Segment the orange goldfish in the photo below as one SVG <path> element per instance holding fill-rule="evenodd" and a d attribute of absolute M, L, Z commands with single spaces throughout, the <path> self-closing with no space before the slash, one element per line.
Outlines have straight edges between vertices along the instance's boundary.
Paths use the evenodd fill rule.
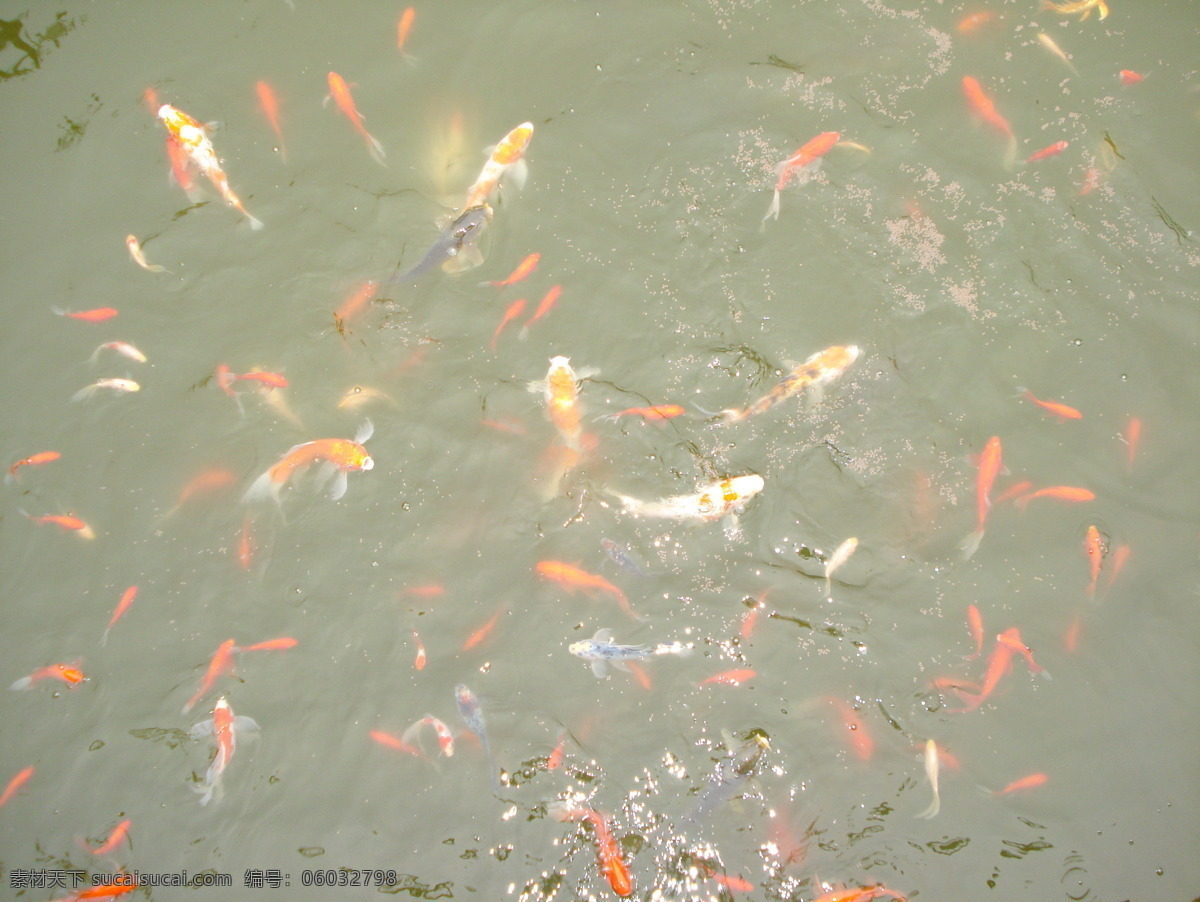
<path fill-rule="evenodd" d="M 602 592 L 611 595 L 626 613 L 635 619 L 639 618 L 633 611 L 624 592 L 600 575 L 591 573 L 575 565 L 559 561 L 546 560 L 538 562 L 535 568 L 538 575 L 544 579 L 557 583 L 571 592 L 582 591 L 590 597 L 596 592 Z"/>
<path fill-rule="evenodd" d="M 1022 387 L 1017 390 L 1022 397 L 1034 403 L 1051 414 L 1059 418 L 1060 422 L 1069 419 L 1081 419 L 1082 415 L 1080 411 L 1065 404 L 1055 401 L 1041 400 L 1034 396 L 1030 390 Z"/>
<path fill-rule="evenodd" d="M 1046 678 L 1050 677 L 1049 673 L 1034 661 L 1032 650 L 1024 644 L 1018 628 L 1013 627 L 998 635 L 997 642 L 1007 647 L 1012 651 L 1023 656 L 1032 673 L 1039 675 L 1044 674 Z"/>
<path fill-rule="evenodd" d="M 763 218 L 763 222 L 771 218 L 778 220 L 781 201 L 780 193 L 795 176 L 802 172 L 809 176 L 818 169 L 824 156 L 838 143 L 841 134 L 837 132 L 825 132 L 808 141 L 790 157 L 775 166 L 777 177 L 773 200 L 767 212 Z"/>
<path fill-rule="evenodd" d="M 95 538 L 95 533 L 87 523 L 78 517 L 71 515 L 51 515 L 35 516 L 21 509 L 20 512 L 35 523 L 46 525 L 55 525 L 65 532 L 74 532 L 82 538 L 90 540 Z"/>
<path fill-rule="evenodd" d="M 535 270 L 540 260 L 540 253 L 535 252 L 528 254 L 504 280 L 480 283 L 502 288 L 512 285 L 525 279 Z"/>
<path fill-rule="evenodd" d="M 376 286 L 375 281 L 367 281 L 353 294 L 346 298 L 333 314 L 336 327 L 340 333 L 344 333 L 344 329 L 347 323 L 365 308 L 368 301 L 375 296 Z"/>
<path fill-rule="evenodd" d="M 824 700 L 835 708 L 842 719 L 845 729 L 849 732 L 851 745 L 856 756 L 863 760 L 869 760 L 872 754 L 874 743 L 865 723 L 853 707 L 839 698 L 828 696 Z"/>
<path fill-rule="evenodd" d="M 53 312 L 57 315 L 92 323 L 97 323 L 106 321 L 117 316 L 118 312 L 115 308 L 107 307 L 101 307 L 82 311 L 65 311 L 58 308 L 52 308 Z"/>
<path fill-rule="evenodd" d="M 1137 84 L 1144 80 L 1145 76 L 1135 71 L 1126 69 L 1122 69 L 1119 73 L 1119 77 L 1122 84 L 1126 86 Z"/>
<path fill-rule="evenodd" d="M 163 266 L 155 264 L 149 264 L 139 243 L 135 235 L 130 234 L 126 236 L 125 242 L 127 249 L 133 261 L 140 267 L 148 272 L 157 273 L 168 272 Z"/>
<path fill-rule="evenodd" d="M 1004 795 L 1018 791 L 1037 787 L 1045 784 L 1048 780 L 1048 776 L 1043 773 L 1034 773 L 1013 781 L 1000 790 L 993 791 L 992 795 Z"/>
<path fill-rule="evenodd" d="M 840 377 L 850 365 L 854 363 L 860 354 L 860 349 L 855 346 L 832 346 L 812 355 L 790 373 L 766 395 L 743 410 L 729 409 L 720 412 L 724 422 L 729 423 L 738 422 L 762 413 L 783 401 L 807 389 L 817 390 Z"/>
<path fill-rule="evenodd" d="M 1094 500 L 1095 496 L 1093 492 L 1084 488 L 1071 486 L 1052 486 L 1041 489 L 1018 498 L 1016 502 L 1019 507 L 1023 508 L 1032 500 L 1039 498 L 1050 498 L 1072 502 L 1082 502 Z"/>
<path fill-rule="evenodd" d="M 261 80 L 256 83 L 256 92 L 263 111 L 279 142 L 281 160 L 286 163 L 286 148 L 280 125 L 277 98 L 269 84 Z"/>
<path fill-rule="evenodd" d="M 397 23 L 397 48 L 406 62 L 411 65 L 415 65 L 414 58 L 404 50 L 415 19 L 415 8 L 410 6 L 403 11 Z"/>
<path fill-rule="evenodd" d="M 131 585 L 123 593 L 116 606 L 112 614 L 100 641 L 101 646 L 106 645 L 107 640 L 110 630 L 128 609 L 136 598 L 139 590 L 137 585 Z"/>
<path fill-rule="evenodd" d="M 16 691 L 28 689 L 44 679 L 54 679 L 67 684 L 68 688 L 74 688 L 89 678 L 78 668 L 82 661 L 75 661 L 70 664 L 60 663 L 50 665 L 37 669 L 29 675 L 16 681 L 9 688 Z"/>
<path fill-rule="evenodd" d="M 56 451 L 43 451 L 17 461 L 10 465 L 5 476 L 5 482 L 20 481 L 19 471 L 22 467 L 31 466 L 39 466 L 61 459 L 61 454 Z"/>
<path fill-rule="evenodd" d="M 993 102 L 984 92 L 979 82 L 971 76 L 963 76 L 962 83 L 964 93 L 972 111 L 987 123 L 1007 137 L 1008 141 L 1008 151 L 1005 158 L 1007 166 L 1011 166 L 1015 159 L 1016 147 L 1016 139 L 1010 124 L 1003 116 L 998 113 Z"/>
<path fill-rule="evenodd" d="M 98 856 L 108 855 L 112 852 L 126 839 L 131 822 L 129 818 L 118 823 L 113 829 L 105 841 L 97 847 L 86 849 L 92 854 Z"/>
<path fill-rule="evenodd" d="M 1107 549 L 1106 542 L 1096 526 L 1090 524 L 1085 535 L 1084 550 L 1089 563 L 1090 575 L 1090 580 L 1086 591 L 1089 596 L 1094 595 L 1098 578 Z"/>
<path fill-rule="evenodd" d="M 596 418 L 615 423 L 619 418 L 627 416 L 638 416 L 648 422 L 662 423 L 667 420 L 684 414 L 686 410 L 683 406 L 674 404 L 639 407 L 630 407 L 617 412 Z"/>
<path fill-rule="evenodd" d="M 1131 470 L 1136 457 L 1141 437 L 1142 427 L 1142 423 L 1140 419 L 1136 417 L 1131 417 L 1128 422 L 1125 432 L 1122 439 L 1126 445 L 1127 451 L 1126 459 L 1127 469 Z"/>
<path fill-rule="evenodd" d="M 164 518 L 171 516 L 190 501 L 205 494 L 214 493 L 231 486 L 237 479 L 236 475 L 231 471 L 221 467 L 213 467 L 202 471 L 188 481 L 181 491 L 177 501 L 173 508 L 164 514 Z"/>
<path fill-rule="evenodd" d="M 369 153 L 376 162 L 384 166 L 384 151 L 381 143 L 368 132 L 362 124 L 364 117 L 357 110 L 350 92 L 349 86 L 339 74 L 331 71 L 328 75 L 328 83 L 330 91 L 329 97 L 333 98 L 338 107 L 349 120 L 354 128 L 365 140 Z"/>
<path fill-rule="evenodd" d="M 1065 141 L 1058 141 L 1032 154 L 1025 162 L 1029 163 L 1033 162 L 1060 154 L 1069 146 L 1069 142 Z"/>
<path fill-rule="evenodd" d="M 976 494 L 977 498 L 977 525 L 975 530 L 966 537 L 960 545 L 965 559 L 969 559 L 977 550 L 984 535 L 987 515 L 991 505 L 990 494 L 994 482 L 1002 467 L 1002 449 L 1000 439 L 994 436 L 989 439 L 981 456 L 978 470 Z"/>
<path fill-rule="evenodd" d="M 247 515 L 243 520 L 241 528 L 238 534 L 238 540 L 235 552 L 235 556 L 239 566 L 243 570 L 249 570 L 253 562 L 257 548 L 253 526 L 253 519 Z"/>
<path fill-rule="evenodd" d="M 525 298 L 514 300 L 507 308 L 500 322 L 496 328 L 489 342 L 489 348 L 495 349 L 497 340 L 502 330 L 517 316 L 524 310 L 526 303 Z"/>
<path fill-rule="evenodd" d="M 122 871 L 115 875 L 106 875 L 105 879 L 112 882 L 99 882 L 89 888 L 77 891 L 56 902 L 95 902 L 95 900 L 105 900 L 128 894 L 140 888 L 135 877 Z M 93 881 L 99 880 L 99 875 L 93 875 Z"/>
<path fill-rule="evenodd" d="M 975 644 L 975 650 L 973 654 L 968 657 L 973 658 L 977 658 L 982 652 L 984 633 L 982 617 L 977 606 L 973 604 L 968 606 L 967 613 L 968 624 L 970 633 Z"/>
<path fill-rule="evenodd" d="M 978 693 L 972 693 L 959 690 L 959 694 L 967 704 L 964 708 L 956 709 L 950 709 L 959 712 L 976 710 L 992 693 L 1001 679 L 1010 669 L 1013 650 L 1010 646 L 998 641 L 989 660 L 982 685 Z"/>
<path fill-rule="evenodd" d="M 540 302 L 534 313 L 522 326 L 519 336 L 520 340 L 526 340 L 530 326 L 541 318 L 553 308 L 561 294 L 562 286 L 557 284 L 552 286 Z"/>
<path fill-rule="evenodd" d="M 956 23 L 956 30 L 963 35 L 971 35 L 975 34 L 986 24 L 996 18 L 996 14 L 991 11 L 983 11 L 967 15 Z"/>
<path fill-rule="evenodd" d="M 378 743 L 392 749 L 410 754 L 419 757 L 425 757 L 420 749 L 406 743 L 402 739 L 384 731 L 372 730 L 369 734 L 372 739 Z"/>
<path fill-rule="evenodd" d="M 7 784 L 2 794 L 0 794 L 0 807 L 2 807 L 10 801 L 25 783 L 31 779 L 35 772 L 34 766 L 28 766 L 16 774 Z"/>
<path fill-rule="evenodd" d="M 591 809 L 568 807 L 558 809 L 552 815 L 561 820 L 586 820 L 592 828 L 596 841 L 598 866 L 601 874 L 608 882 L 614 893 L 622 897 L 633 894 L 633 885 L 630 873 L 624 862 L 619 846 L 610 833 L 605 817 L 599 812 Z"/>
<path fill-rule="evenodd" d="M 881 885 L 876 885 L 871 887 L 836 887 L 828 889 L 819 896 L 814 898 L 811 902 L 868 902 L 886 897 L 905 902 L 906 897 Z"/>
<path fill-rule="evenodd" d="M 427 658 L 425 648 L 417 631 L 412 629 L 411 633 L 416 648 L 416 652 L 413 665 L 416 670 L 423 670 L 426 664 Z"/>
<path fill-rule="evenodd" d="M 698 685 L 731 685 L 738 686 L 754 678 L 758 674 L 755 670 L 748 668 L 740 668 L 720 672 L 701 680 Z"/>
<path fill-rule="evenodd" d="M 201 685 L 194 695 L 186 702 L 182 709 L 182 713 L 187 713 L 212 687 L 218 678 L 233 670 L 234 656 L 237 650 L 234 638 L 229 638 L 220 645 L 212 657 L 202 681 Z"/>
<path fill-rule="evenodd" d="M 373 424 L 367 419 L 353 440 L 333 438 L 315 440 L 294 446 L 275 464 L 257 478 L 245 493 L 243 501 L 252 501 L 269 497 L 279 503 L 281 490 L 295 473 L 319 461 L 323 461 L 326 469 L 334 471 L 334 480 L 330 495 L 331 499 L 338 500 L 346 493 L 348 472 L 366 471 L 373 468 L 374 462 L 363 445 L 373 433 Z"/>
<path fill-rule="evenodd" d="M 225 202 L 247 218 L 252 229 L 257 230 L 263 227 L 262 222 L 250 215 L 230 186 L 205 127 L 192 117 L 168 104 L 159 107 L 157 115 L 169 132 L 186 152 L 189 158 L 209 180 L 221 195 Z"/>

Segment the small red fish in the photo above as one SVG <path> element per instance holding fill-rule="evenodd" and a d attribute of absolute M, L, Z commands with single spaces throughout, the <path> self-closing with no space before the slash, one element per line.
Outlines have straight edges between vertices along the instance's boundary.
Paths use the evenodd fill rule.
<path fill-rule="evenodd" d="M 724 671 L 708 677 L 700 681 L 699 685 L 731 685 L 738 686 L 756 676 L 756 671 L 748 668 L 741 668 Z"/>
<path fill-rule="evenodd" d="M 845 728 L 849 733 L 852 748 L 857 757 L 863 760 L 869 760 L 873 752 L 874 743 L 865 723 L 854 708 L 839 698 L 828 696 L 824 700 L 836 709 L 842 720 Z"/>
<path fill-rule="evenodd" d="M 963 76 L 962 83 L 964 93 L 971 110 L 989 125 L 1006 136 L 1008 149 L 1005 156 L 1005 165 L 1010 167 L 1015 159 L 1016 149 L 1016 139 L 1010 124 L 996 109 L 993 101 L 985 93 L 979 82 L 971 76 Z"/>
<path fill-rule="evenodd" d="M 469 635 L 462 645 L 462 650 L 465 651 L 472 649 L 487 639 L 495 628 L 501 616 L 505 612 L 505 607 L 502 603 L 489 620 Z"/>
<path fill-rule="evenodd" d="M 1140 442 L 1142 430 L 1142 423 L 1140 419 L 1136 417 L 1131 417 L 1128 421 L 1124 435 L 1122 437 L 1126 445 L 1127 451 L 1126 461 L 1127 463 L 1127 469 L 1131 470 L 1135 459 Z"/>
<path fill-rule="evenodd" d="M 170 516 L 192 500 L 206 494 L 216 493 L 233 485 L 238 477 L 230 470 L 220 467 L 210 467 L 198 473 L 188 481 L 181 491 L 174 506 L 165 516 Z"/>
<path fill-rule="evenodd" d="M 404 49 L 411 31 L 415 18 L 415 8 L 410 6 L 403 11 L 397 23 L 397 48 L 406 62 L 411 65 L 415 64 L 413 58 Z"/>
<path fill-rule="evenodd" d="M 1062 140 L 1050 145 L 1036 152 L 1026 159 L 1026 163 L 1030 163 L 1050 157 L 1058 155 L 1068 148 L 1069 142 Z"/>
<path fill-rule="evenodd" d="M 599 417 L 598 419 L 614 422 L 624 416 L 641 416 L 644 421 L 660 423 L 686 413 L 686 409 L 680 405 L 672 404 L 654 406 L 632 407 L 610 414 Z"/>
<path fill-rule="evenodd" d="M 1131 550 L 1129 544 L 1120 544 L 1113 550 L 1109 575 L 1105 585 L 1106 590 L 1111 588 L 1117 577 L 1128 561 Z"/>
<path fill-rule="evenodd" d="M 427 658 L 425 648 L 416 630 L 412 630 L 412 635 L 414 643 L 416 647 L 416 653 L 413 666 L 418 671 L 423 670 L 426 664 Z"/>
<path fill-rule="evenodd" d="M 97 856 L 102 856 L 110 854 L 126 839 L 131 822 L 131 819 L 125 819 L 116 825 L 110 833 L 106 840 L 99 846 L 94 848 L 86 848 L 90 853 Z"/>
<path fill-rule="evenodd" d="M 112 614 L 100 641 L 101 646 L 105 645 L 110 630 L 129 608 L 135 599 L 139 591 L 137 585 L 131 585 L 124 591 L 115 608 Z"/>
<path fill-rule="evenodd" d="M 1002 448 L 1000 439 L 993 435 L 988 441 L 980 458 L 977 477 L 976 495 L 977 505 L 977 528 L 965 538 L 961 544 L 965 559 L 969 559 L 978 548 L 984 534 L 988 512 L 991 506 L 990 493 L 996 478 L 1002 467 Z"/>
<path fill-rule="evenodd" d="M 357 291 L 346 298 L 343 302 L 334 312 L 334 320 L 339 332 L 343 331 L 346 324 L 363 310 L 370 299 L 375 296 L 376 286 L 375 281 L 367 281 L 361 285 Z"/>
<path fill-rule="evenodd" d="M 247 373 L 234 376 L 234 381 L 253 381 L 258 382 L 271 389 L 288 387 L 289 383 L 287 379 L 282 374 L 262 371 L 256 371 Z"/>
<path fill-rule="evenodd" d="M 1098 578 L 1104 558 L 1107 552 L 1106 542 L 1096 526 L 1090 525 L 1087 529 L 1084 544 L 1084 550 L 1088 560 L 1090 573 L 1090 579 L 1086 592 L 1090 597 L 1095 594 Z"/>
<path fill-rule="evenodd" d="M 249 570 L 252 565 L 257 549 L 252 518 L 248 515 L 243 518 L 242 526 L 239 531 L 235 554 L 239 567 L 244 571 Z"/>
<path fill-rule="evenodd" d="M 56 308 L 52 308 L 57 315 L 92 323 L 97 323 L 106 321 L 118 315 L 118 311 L 110 307 L 101 307 L 82 311 L 66 311 Z"/>
<path fill-rule="evenodd" d="M 565 746 L 566 732 L 560 735 L 557 745 L 546 759 L 545 766 L 547 770 L 555 770 L 561 766 L 565 756 Z"/>
<path fill-rule="evenodd" d="M 5 482 L 19 481 L 19 471 L 22 467 L 31 466 L 39 466 L 61 459 L 61 454 L 56 451 L 43 451 L 17 461 L 8 467 Z"/>
<path fill-rule="evenodd" d="M 1094 500 L 1095 494 L 1091 491 L 1084 488 L 1072 486 L 1051 486 L 1036 491 L 1018 498 L 1016 502 L 1019 507 L 1023 508 L 1032 500 L 1039 498 L 1048 498 L 1072 502 L 1084 502 Z"/>
<path fill-rule="evenodd" d="M 512 285 L 525 279 L 536 269 L 540 260 L 540 253 L 535 252 L 526 256 L 508 276 L 503 280 L 484 283 L 498 288 L 503 288 Z"/>
<path fill-rule="evenodd" d="M 1049 678 L 1048 672 L 1034 661 L 1032 650 L 1024 644 L 1018 628 L 1013 627 L 1000 634 L 997 638 L 998 643 L 1007 647 L 1013 652 L 1022 655 L 1025 659 L 1032 673 L 1036 674 L 1045 674 Z"/>
<path fill-rule="evenodd" d="M 182 713 L 187 713 L 212 687 L 221 676 L 232 671 L 234 662 L 233 656 L 236 651 L 235 640 L 231 638 L 224 641 L 218 648 L 211 659 L 200 687 L 197 691 L 185 704 L 182 709 Z"/>
<path fill-rule="evenodd" d="M 1002 789 L 993 791 L 993 795 L 1003 795 L 1022 790 L 1034 788 L 1045 784 L 1048 780 L 1048 776 L 1043 773 L 1034 773 L 1013 781 Z"/>
<path fill-rule="evenodd" d="M 840 140 L 840 132 L 825 132 L 811 139 L 798 149 L 793 155 L 776 166 L 777 179 L 774 190 L 773 200 L 766 214 L 763 218 L 763 222 L 770 218 L 778 220 L 781 202 L 781 192 L 799 172 L 813 173 L 820 165 L 821 160 Z"/>
<path fill-rule="evenodd" d="M 605 877 L 613 891 L 619 896 L 624 897 L 633 894 L 633 885 L 630 873 L 624 862 L 619 846 L 613 838 L 603 815 L 595 810 L 583 808 L 567 808 L 558 810 L 553 816 L 561 820 L 586 820 L 591 826 L 596 840 L 598 865 L 601 875 Z"/>
<path fill-rule="evenodd" d="M 543 297 L 534 313 L 522 326 L 519 336 L 523 341 L 527 336 L 530 326 L 535 322 L 541 318 L 553 308 L 561 294 L 562 286 L 556 284 L 550 288 L 546 295 Z"/>
<path fill-rule="evenodd" d="M 1067 419 L 1081 419 L 1082 415 L 1080 411 L 1065 404 L 1055 401 L 1041 400 L 1036 397 L 1027 388 L 1019 388 L 1018 391 L 1022 397 L 1032 402 L 1053 415 L 1059 418 L 1060 422 Z"/>
<path fill-rule="evenodd" d="M 10 801 L 25 783 L 31 779 L 35 772 L 34 766 L 28 766 L 17 773 L 7 784 L 2 794 L 0 794 L 0 807 L 2 807 Z"/>
<path fill-rule="evenodd" d="M 984 636 L 984 631 L 981 613 L 976 605 L 972 604 L 968 606 L 967 613 L 968 627 L 975 644 L 975 650 L 973 654 L 968 657 L 975 658 L 981 656 Z"/>
<path fill-rule="evenodd" d="M 977 693 L 966 692 L 959 689 L 959 694 L 966 703 L 966 707 L 959 709 L 950 709 L 957 712 L 972 711 L 979 707 L 993 692 L 1001 679 L 1010 669 L 1013 649 L 1007 645 L 998 641 L 990 657 L 982 685 Z"/>
<path fill-rule="evenodd" d="M 535 568 L 538 576 L 562 586 L 570 592 L 580 591 L 592 598 L 597 591 L 611 595 L 626 613 L 635 619 L 639 618 L 633 611 L 624 592 L 600 575 L 591 573 L 575 565 L 559 561 L 539 561 Z"/>
<path fill-rule="evenodd" d="M 1012 500 L 1030 491 L 1033 487 L 1032 481 L 1026 480 L 1022 480 L 1011 485 L 992 501 L 992 505 L 995 506 L 1007 501 Z"/>
<path fill-rule="evenodd" d="M 350 92 L 349 87 L 343 78 L 336 72 L 329 72 L 328 77 L 328 83 L 330 90 L 330 95 L 358 133 L 364 138 L 369 152 L 374 160 L 384 166 L 384 151 L 381 143 L 366 130 L 362 123 L 363 117 L 357 110 Z"/>
<path fill-rule="evenodd" d="M 389 748 L 419 757 L 425 757 L 419 748 L 417 748 L 405 742 L 400 738 L 386 732 L 377 730 L 372 730 L 369 734 L 371 739 L 382 745 Z"/>
<path fill-rule="evenodd" d="M 278 104 L 277 98 L 269 84 L 261 80 L 256 83 L 256 91 L 261 106 L 270 126 L 278 139 L 281 158 L 286 164 L 286 147 L 280 126 Z"/>
<path fill-rule="evenodd" d="M 85 521 L 75 515 L 51 515 L 35 516 L 21 509 L 21 511 L 26 517 L 36 523 L 44 525 L 55 525 L 65 532 L 75 532 L 81 537 L 89 540 L 95 538 L 95 533 Z"/>
<path fill-rule="evenodd" d="M 402 597 L 408 595 L 416 597 L 427 598 L 439 597 L 445 594 L 445 587 L 439 584 L 428 584 L 403 588 L 399 594 Z"/>
<path fill-rule="evenodd" d="M 133 875 L 120 872 L 119 878 L 110 877 L 111 883 L 100 883 L 89 888 L 77 891 L 63 898 L 55 902 L 94 902 L 98 900 L 112 899 L 140 889 Z"/>
<path fill-rule="evenodd" d="M 956 26 L 956 30 L 963 35 L 975 35 L 986 24 L 996 18 L 996 13 L 989 11 L 982 11 L 976 13 L 970 14 L 959 20 Z"/>
<path fill-rule="evenodd" d="M 285 650 L 290 649 L 299 644 L 295 638 L 287 637 L 275 638 L 277 639 L 268 640 L 251 645 L 235 649 L 236 651 L 241 652 L 268 650 Z"/>
<path fill-rule="evenodd" d="M 9 688 L 17 691 L 30 688 L 40 681 L 47 679 L 53 679 L 63 682 L 70 688 L 77 686 L 88 679 L 84 673 L 79 669 L 80 661 L 76 661 L 70 664 L 57 663 L 36 670 L 31 674 L 16 681 Z"/>
<path fill-rule="evenodd" d="M 1126 69 L 1119 70 L 1119 77 L 1122 84 L 1128 86 L 1137 84 L 1144 80 L 1145 76 L 1135 71 Z"/>
<path fill-rule="evenodd" d="M 513 301 L 507 308 L 500 322 L 496 328 L 489 342 L 489 348 L 495 350 L 497 340 L 502 330 L 517 316 L 523 311 L 526 305 L 526 300 L 523 298 Z"/>

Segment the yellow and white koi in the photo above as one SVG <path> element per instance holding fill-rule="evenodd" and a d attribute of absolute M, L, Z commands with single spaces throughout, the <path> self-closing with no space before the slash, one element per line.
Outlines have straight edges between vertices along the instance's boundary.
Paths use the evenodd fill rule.
<path fill-rule="evenodd" d="M 119 378 L 103 378 L 77 391 L 72 397 L 72 401 L 82 401 L 101 389 L 109 389 L 119 393 L 132 393 L 140 390 L 140 385 L 131 379 Z"/>
<path fill-rule="evenodd" d="M 168 104 L 163 104 L 156 113 L 172 137 L 187 153 L 188 157 L 217 189 L 226 203 L 240 212 L 249 220 L 252 229 L 259 230 L 264 224 L 247 212 L 241 201 L 229 185 L 228 179 L 221 167 L 220 161 L 204 126 L 187 114 Z"/>
<path fill-rule="evenodd" d="M 703 486 L 694 494 L 669 497 L 658 501 L 645 501 L 618 493 L 613 493 L 622 503 L 626 510 L 638 516 L 680 520 L 716 521 L 727 515 L 739 513 L 754 496 L 761 492 L 765 484 L 763 477 L 756 474 L 748 474 L 728 478 Z"/>
<path fill-rule="evenodd" d="M 524 159 L 524 153 L 532 137 L 534 126 L 529 122 L 525 122 L 511 130 L 491 151 L 488 159 L 475 182 L 469 189 L 462 207 L 463 211 L 494 202 L 501 178 L 511 179 L 519 189 L 524 184 L 527 174 L 527 165 Z"/>
<path fill-rule="evenodd" d="M 766 395 L 745 409 L 726 409 L 720 413 L 726 423 L 738 422 L 766 411 L 783 401 L 807 389 L 816 389 L 838 378 L 859 357 L 860 349 L 855 346 L 832 346 L 813 355 L 797 367 Z"/>
<path fill-rule="evenodd" d="M 579 450 L 582 431 L 582 406 L 579 401 L 580 381 L 597 374 L 598 370 L 586 369 L 578 373 L 571 367 L 569 358 L 562 356 L 552 357 L 545 380 L 529 384 L 530 390 L 542 392 L 546 406 L 547 416 L 555 427 L 566 446 L 573 450 Z"/>
<path fill-rule="evenodd" d="M 1093 10 L 1097 11 L 1100 20 L 1106 19 L 1109 11 L 1107 4 L 1102 0 L 1075 0 L 1071 2 L 1056 3 L 1044 0 L 1041 8 L 1054 11 L 1062 15 L 1080 15 L 1080 21 L 1086 20 Z"/>
<path fill-rule="evenodd" d="M 168 271 L 163 266 L 156 264 L 150 264 L 147 260 L 136 236 L 132 234 L 128 234 L 125 239 L 127 249 L 133 261 L 144 270 L 154 273 L 163 273 Z"/>

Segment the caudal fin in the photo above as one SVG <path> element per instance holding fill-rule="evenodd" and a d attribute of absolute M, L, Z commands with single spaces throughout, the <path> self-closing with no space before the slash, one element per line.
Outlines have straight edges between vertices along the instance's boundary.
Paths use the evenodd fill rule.
<path fill-rule="evenodd" d="M 243 502 L 248 503 L 268 499 L 273 500 L 276 504 L 280 504 L 280 494 L 284 483 L 273 481 L 270 468 L 252 482 L 243 496 Z"/>
<path fill-rule="evenodd" d="M 962 551 L 964 560 L 969 560 L 978 549 L 984 534 L 984 530 L 978 529 L 968 534 L 960 544 L 960 550 Z"/>

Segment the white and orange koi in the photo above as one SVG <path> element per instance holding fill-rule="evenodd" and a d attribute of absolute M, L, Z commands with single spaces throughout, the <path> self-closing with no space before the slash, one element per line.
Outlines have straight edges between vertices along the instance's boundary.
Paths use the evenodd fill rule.
<path fill-rule="evenodd" d="M 1107 17 L 1109 10 L 1105 0 L 1072 0 L 1072 2 L 1055 3 L 1048 0 L 1043 0 L 1042 9 L 1054 11 L 1062 15 L 1080 15 L 1080 21 L 1086 20 L 1094 9 L 1098 12 L 1098 17 L 1101 21 Z"/>
<path fill-rule="evenodd" d="M 811 356 L 791 372 L 766 395 L 745 409 L 728 409 L 720 412 L 726 423 L 738 422 L 766 411 L 783 401 L 805 390 L 816 390 L 840 377 L 844 372 L 859 357 L 860 349 L 855 346 L 831 346 Z"/>
<path fill-rule="evenodd" d="M 716 521 L 727 515 L 739 513 L 754 496 L 761 492 L 765 484 L 763 477 L 756 474 L 748 474 L 720 480 L 702 487 L 694 494 L 669 497 L 658 501 L 646 501 L 613 492 L 627 510 L 637 516 L 682 520 Z"/>
<path fill-rule="evenodd" d="M 229 185 L 228 178 L 222 169 L 216 152 L 204 126 L 189 115 L 167 103 L 159 108 L 157 115 L 173 138 L 187 153 L 188 157 L 210 181 L 228 205 L 239 211 L 248 219 L 252 229 L 257 230 L 263 228 L 263 223 L 248 213 L 238 196 Z"/>
<path fill-rule="evenodd" d="M 446 724 L 436 717 L 428 714 L 407 728 L 401 737 L 401 741 L 411 747 L 420 749 L 420 741 L 417 735 L 423 726 L 429 726 L 433 729 L 437 737 L 441 754 L 445 757 L 451 757 L 454 753 L 454 736 Z"/>
<path fill-rule="evenodd" d="M 190 735 L 194 738 L 211 735 L 215 737 L 217 748 L 216 754 L 206 773 L 203 783 L 192 788 L 200 795 L 200 805 L 205 806 L 213 799 L 214 793 L 220 794 L 220 783 L 222 775 L 235 754 L 237 731 L 258 730 L 258 725 L 253 719 L 243 716 L 235 716 L 226 698 L 222 697 L 216 702 L 211 720 L 198 723 L 191 728 Z"/>
<path fill-rule="evenodd" d="M 136 236 L 132 234 L 128 234 L 125 240 L 126 246 L 133 261 L 144 270 L 154 273 L 162 273 L 168 271 L 163 266 L 156 264 L 149 264 Z"/>
<path fill-rule="evenodd" d="M 461 209 L 466 210 L 494 202 L 502 178 L 510 180 L 519 188 L 523 186 L 527 176 L 527 165 L 523 156 L 532 136 L 534 128 L 531 122 L 525 122 L 511 130 L 491 151 L 488 159 L 475 182 L 469 189 Z"/>
<path fill-rule="evenodd" d="M 373 460 L 363 445 L 373 433 L 373 424 L 367 419 L 353 440 L 333 438 L 316 440 L 294 446 L 275 464 L 257 478 L 244 495 L 243 501 L 251 501 L 271 497 L 278 503 L 282 489 L 295 473 L 319 461 L 324 462 L 322 481 L 334 476 L 334 482 L 330 497 L 338 501 L 347 489 L 347 473 L 373 469 Z"/>

